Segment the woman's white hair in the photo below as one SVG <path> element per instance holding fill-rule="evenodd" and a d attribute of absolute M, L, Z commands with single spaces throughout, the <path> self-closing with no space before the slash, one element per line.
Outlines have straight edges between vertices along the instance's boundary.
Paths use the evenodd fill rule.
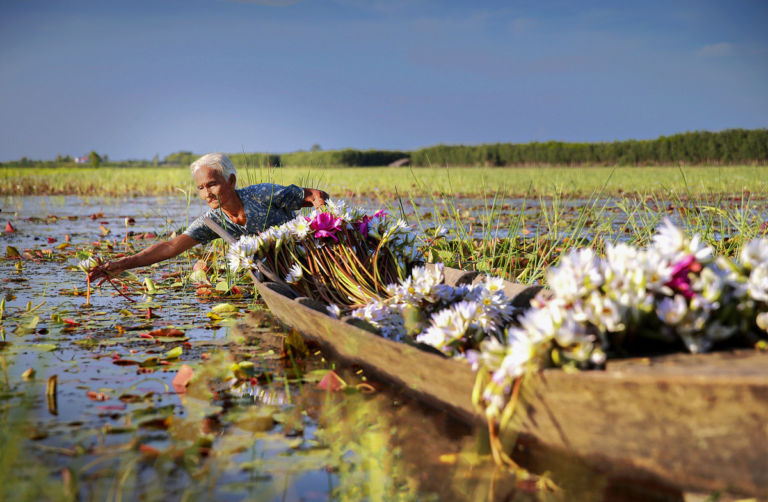
<path fill-rule="evenodd" d="M 222 153 L 208 153 L 199 158 L 190 165 L 191 175 L 194 177 L 197 170 L 203 167 L 209 167 L 220 173 L 227 181 L 232 174 L 237 178 L 236 168 L 226 154 Z"/>

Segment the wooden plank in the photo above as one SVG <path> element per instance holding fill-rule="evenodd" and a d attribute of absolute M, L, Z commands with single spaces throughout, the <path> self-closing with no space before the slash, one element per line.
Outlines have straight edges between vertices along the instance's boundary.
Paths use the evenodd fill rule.
<path fill-rule="evenodd" d="M 459 363 L 436 354 L 430 354 L 411 345 L 391 341 L 298 303 L 287 299 L 274 290 L 269 284 L 257 283 L 259 292 L 274 315 L 309 339 L 317 343 L 332 356 L 342 360 L 347 364 L 359 365 L 372 375 L 408 389 L 411 394 L 426 402 L 446 409 L 462 420 L 471 423 L 477 423 L 478 417 L 471 403 L 471 393 L 474 380 L 473 373 L 469 365 Z"/>
<path fill-rule="evenodd" d="M 601 371 L 586 371 L 574 375 L 550 369 L 536 376 L 526 390 L 526 413 L 522 420 L 522 430 L 548 446 L 570 451 L 608 468 L 613 461 L 648 471 L 681 487 L 711 490 L 733 490 L 746 494 L 768 496 L 768 372 L 768 357 L 764 354 L 745 351 L 737 354 L 713 354 L 692 357 L 702 363 L 691 367 L 660 364 L 627 364 Z M 726 374 L 714 374 L 709 365 L 721 366 L 720 362 L 736 357 L 737 366 L 744 369 L 744 376 L 732 369 Z"/>

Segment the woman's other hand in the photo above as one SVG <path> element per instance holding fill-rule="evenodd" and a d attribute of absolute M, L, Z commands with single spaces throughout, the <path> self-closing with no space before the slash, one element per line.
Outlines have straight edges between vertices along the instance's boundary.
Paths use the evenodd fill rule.
<path fill-rule="evenodd" d="M 307 207 L 314 206 L 312 207 L 318 208 L 324 205 L 329 196 L 326 192 L 321 190 L 309 188 L 304 188 L 304 200 L 302 206 Z"/>

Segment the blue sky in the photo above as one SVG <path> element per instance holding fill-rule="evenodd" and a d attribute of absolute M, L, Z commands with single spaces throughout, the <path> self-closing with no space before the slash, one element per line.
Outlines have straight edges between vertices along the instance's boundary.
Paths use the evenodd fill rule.
<path fill-rule="evenodd" d="M 471 144 L 543 140 L 606 141 L 631 138 L 644 139 L 685 131 L 768 127 L 768 1 L 649 1 L 638 2 L 363 0 L 246 1 L 198 0 L 65 1 L 0 1 L 0 161 L 21 158 L 50 159 L 59 154 L 81 155 L 93 149 L 114 159 L 149 159 L 181 150 L 238 152 L 243 151 L 289 152 L 320 144 L 324 149 L 351 148 L 411 149 L 437 144 Z"/>

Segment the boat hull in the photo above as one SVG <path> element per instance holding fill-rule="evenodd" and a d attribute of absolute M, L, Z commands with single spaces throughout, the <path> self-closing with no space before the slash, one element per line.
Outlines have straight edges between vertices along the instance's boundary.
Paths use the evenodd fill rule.
<path fill-rule="evenodd" d="M 527 445 L 536 444 L 585 459 L 599 469 L 667 483 L 684 490 L 721 491 L 768 497 L 768 354 L 752 350 L 698 355 L 684 354 L 609 362 L 605 370 L 570 373 L 555 369 L 543 371 L 527 380 L 514 426 L 518 439 Z M 256 281 L 256 288 L 274 315 L 322 348 L 328 355 L 345 363 L 362 367 L 368 374 L 402 388 L 415 398 L 447 411 L 466 423 L 481 424 L 484 418 L 470 402 L 475 376 L 469 364 L 424 351 L 412 345 L 394 342 L 326 314 L 322 306 L 306 298 L 290 299 L 290 292 L 284 285 Z M 518 302 L 528 302 L 533 292 L 527 287 L 510 284 L 507 293 Z M 465 281 L 473 278 L 454 270 L 446 274 Z"/>

